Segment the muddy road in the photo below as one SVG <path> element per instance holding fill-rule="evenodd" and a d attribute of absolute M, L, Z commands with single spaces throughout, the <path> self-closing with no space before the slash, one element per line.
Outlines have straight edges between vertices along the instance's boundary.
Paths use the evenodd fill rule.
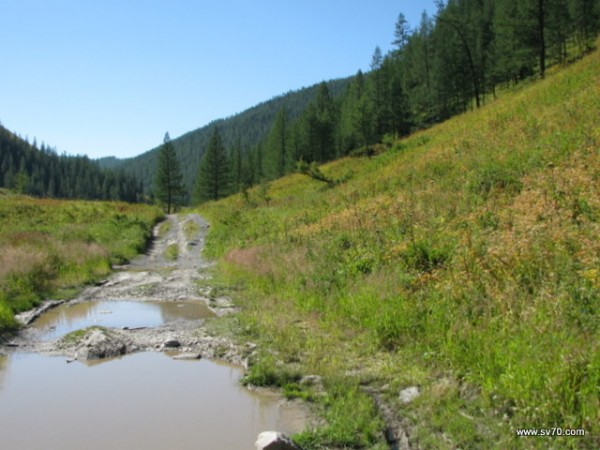
<path fill-rule="evenodd" d="M 141 351 L 170 351 L 182 358 L 218 357 L 232 363 L 245 365 L 246 358 L 253 350 L 253 344 L 237 346 L 224 337 L 208 335 L 203 325 L 207 316 L 219 316 L 235 310 L 229 299 L 212 296 L 210 284 L 202 281 L 210 278 L 209 270 L 212 264 L 201 257 L 205 239 L 209 227 L 208 223 L 196 214 L 171 215 L 154 229 L 154 239 L 148 251 L 124 266 L 116 267 L 116 272 L 106 279 L 83 290 L 77 298 L 67 302 L 47 302 L 39 308 L 20 315 L 19 319 L 27 325 L 20 333 L 5 344 L 5 348 L 55 355 L 63 355 L 69 360 L 97 359 Z M 93 305 L 101 305 L 102 310 L 95 312 L 108 318 L 107 325 L 100 323 L 104 328 L 83 332 L 75 338 L 66 339 L 53 333 L 57 326 L 43 320 L 52 314 L 59 315 L 66 324 L 76 323 L 76 315 L 84 315 L 84 323 L 90 315 Z M 159 304 L 161 319 L 145 324 L 135 320 L 141 314 L 134 309 L 124 318 L 116 319 L 120 306 L 135 304 L 146 306 Z M 204 308 L 202 312 L 190 317 L 177 312 L 194 306 Z M 168 306 L 174 313 L 166 313 Z M 86 307 L 85 313 L 79 311 Z"/>

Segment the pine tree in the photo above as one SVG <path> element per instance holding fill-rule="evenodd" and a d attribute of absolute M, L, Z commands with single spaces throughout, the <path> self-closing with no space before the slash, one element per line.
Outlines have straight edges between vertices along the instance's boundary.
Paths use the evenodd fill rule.
<path fill-rule="evenodd" d="M 231 167 L 232 171 L 231 176 L 232 180 L 232 187 L 234 192 L 240 191 L 244 185 L 244 179 L 243 156 L 241 142 L 239 136 L 231 152 Z"/>
<path fill-rule="evenodd" d="M 193 195 L 194 202 L 199 203 L 211 200 L 216 200 L 230 194 L 230 164 L 218 129 L 216 126 L 213 131 L 205 153 L 201 161 L 195 183 Z"/>
<path fill-rule="evenodd" d="M 337 114 L 335 103 L 331 97 L 327 84 L 323 81 L 319 86 L 315 100 L 307 107 L 301 119 L 301 135 L 298 140 L 301 146 L 300 151 L 300 159 L 312 162 L 312 161 L 323 162 L 330 160 L 335 156 L 335 134 Z"/>
<path fill-rule="evenodd" d="M 268 178 L 275 179 L 284 176 L 289 170 L 290 165 L 289 160 L 289 134 L 288 125 L 289 121 L 286 109 L 282 108 L 277 114 L 273 125 L 267 139 Z"/>
<path fill-rule="evenodd" d="M 168 132 L 164 136 L 164 141 L 159 154 L 158 165 L 155 176 L 155 196 L 164 207 L 168 215 L 183 203 L 183 196 L 184 192 L 182 184 L 182 175 L 180 165 Z"/>
<path fill-rule="evenodd" d="M 400 13 L 395 26 L 395 33 L 394 31 L 395 40 L 391 43 L 398 47 L 397 52 L 401 52 L 407 44 L 408 42 L 411 31 L 410 32 L 410 27 L 403 13 Z"/>

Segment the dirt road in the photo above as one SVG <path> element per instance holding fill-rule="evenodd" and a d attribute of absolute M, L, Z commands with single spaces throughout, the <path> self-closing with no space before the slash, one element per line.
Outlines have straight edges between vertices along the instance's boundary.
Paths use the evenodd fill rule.
<path fill-rule="evenodd" d="M 216 315 L 223 315 L 235 309 L 228 298 L 212 296 L 210 283 L 202 280 L 209 280 L 211 263 L 202 257 L 202 251 L 209 224 L 197 214 L 167 216 L 167 222 L 155 227 L 153 243 L 147 252 L 124 266 L 116 268 L 116 272 L 98 284 L 87 288 L 67 304 L 98 301 L 138 301 L 142 302 L 155 301 L 163 302 L 194 301 L 206 303 Z M 174 320 L 155 327 L 143 327 L 135 329 L 114 328 L 103 332 L 104 336 L 95 336 L 95 341 L 102 341 L 101 345 L 115 348 L 121 354 L 139 351 L 175 351 L 184 357 L 216 357 L 241 365 L 254 347 L 250 344 L 238 347 L 224 337 L 208 335 L 204 327 L 204 319 L 194 320 Z M 9 342 L 7 348 L 53 354 L 61 354 L 70 359 L 82 359 L 82 355 L 90 355 L 91 337 L 85 334 L 78 340 L 67 340 L 60 338 L 48 341 L 41 338 L 39 330 L 27 326 Z M 26 325 L 32 322 L 47 308 L 55 305 L 49 302 L 36 310 L 23 314 L 19 317 Z M 106 355 L 113 355 L 110 350 Z"/>

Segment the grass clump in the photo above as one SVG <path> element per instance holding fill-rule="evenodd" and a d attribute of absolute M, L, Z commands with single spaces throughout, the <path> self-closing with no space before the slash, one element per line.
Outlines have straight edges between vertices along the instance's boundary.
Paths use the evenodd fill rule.
<path fill-rule="evenodd" d="M 368 448 L 374 450 L 378 449 L 383 450 L 389 447 L 382 441 L 383 431 L 383 422 L 378 416 L 373 400 L 363 392 L 357 384 L 345 378 L 330 379 L 329 385 L 326 389 L 327 393 L 322 399 L 320 403 L 325 424 L 305 431 L 294 436 L 294 440 L 304 448 L 311 449 L 332 448 Z"/>
<path fill-rule="evenodd" d="M 297 371 L 295 371 L 286 365 L 276 360 L 272 355 L 264 354 L 257 357 L 254 362 L 250 364 L 247 372 L 242 380 L 242 384 L 263 387 L 282 387 L 300 382 L 301 374 Z"/>
<path fill-rule="evenodd" d="M 62 342 L 68 345 L 73 345 L 77 344 L 88 334 L 93 330 L 97 330 L 101 331 L 105 333 L 109 333 L 110 332 L 107 328 L 99 326 L 91 326 L 86 328 L 73 331 L 67 334 L 61 338 Z"/>
<path fill-rule="evenodd" d="M 172 243 L 165 248 L 164 255 L 165 259 L 169 260 L 170 261 L 176 261 L 179 255 L 179 247 L 177 243 Z"/>
<path fill-rule="evenodd" d="M 158 237 L 164 237 L 171 229 L 171 225 L 172 227 L 171 221 L 167 220 L 163 220 L 165 221 L 161 222 L 158 228 Z"/>
<path fill-rule="evenodd" d="M 195 236 L 197 235 L 200 230 L 200 229 L 199 225 L 194 221 L 192 220 L 188 220 L 183 224 L 183 228 L 186 239 L 190 240 L 191 239 Z"/>

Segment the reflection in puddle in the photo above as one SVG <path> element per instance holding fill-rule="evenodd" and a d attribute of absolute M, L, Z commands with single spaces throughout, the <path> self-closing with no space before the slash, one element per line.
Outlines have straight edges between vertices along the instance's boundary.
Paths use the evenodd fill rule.
<path fill-rule="evenodd" d="M 61 305 L 47 312 L 30 325 L 31 327 L 41 331 L 45 339 L 53 339 L 64 335 L 72 331 L 96 325 L 101 326 L 118 328 L 155 327 L 174 320 L 195 320 L 214 316 L 211 310 L 201 301 L 177 302 L 108 301 L 98 301 Z"/>
<path fill-rule="evenodd" d="M 251 393 L 237 384 L 241 372 L 237 368 L 208 361 L 175 361 L 159 353 L 139 353 L 92 367 L 77 363 L 67 365 L 64 358 L 18 353 L 0 360 L 0 414 L 0 434 L 3 448 L 50 449 L 78 450 L 123 449 L 161 450 L 171 448 L 181 450 L 194 449 L 251 450 L 259 432 L 272 429 L 291 433 L 301 431 L 304 415 L 296 408 L 280 406 L 276 397 Z"/>

